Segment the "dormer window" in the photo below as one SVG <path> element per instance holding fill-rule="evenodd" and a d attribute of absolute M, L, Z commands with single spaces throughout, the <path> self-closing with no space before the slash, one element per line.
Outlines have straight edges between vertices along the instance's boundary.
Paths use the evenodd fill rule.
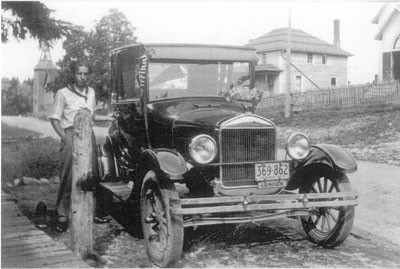
<path fill-rule="evenodd" d="M 266 60 L 267 56 L 266 58 L 266 53 L 262 53 L 261 62 L 262 64 L 266 64 L 267 58 Z"/>

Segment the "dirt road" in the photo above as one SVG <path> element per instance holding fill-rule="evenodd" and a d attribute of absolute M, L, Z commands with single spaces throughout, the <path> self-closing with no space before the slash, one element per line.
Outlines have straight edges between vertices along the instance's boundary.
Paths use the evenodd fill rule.
<path fill-rule="evenodd" d="M 334 250 L 328 250 L 317 247 L 307 241 L 298 220 L 288 219 L 267 222 L 259 226 L 250 225 L 244 226 L 219 226 L 203 228 L 187 233 L 184 252 L 181 263 L 177 266 L 192 267 L 339 267 L 400 267 L 400 258 L 397 257 L 400 247 L 400 167 L 386 164 L 358 161 L 358 172 L 349 175 L 352 185 L 359 193 L 359 204 L 356 209 L 355 225 L 350 236 L 344 244 Z M 99 252 L 107 262 L 106 267 L 152 267 L 146 256 L 143 240 L 133 238 L 127 233 L 116 222 L 98 232 Z M 2 116 L 2 122 L 11 126 L 33 130 L 48 136 L 57 137 L 49 122 L 39 120 L 34 118 Z M 105 134 L 105 128 L 94 128 L 97 135 Z"/>

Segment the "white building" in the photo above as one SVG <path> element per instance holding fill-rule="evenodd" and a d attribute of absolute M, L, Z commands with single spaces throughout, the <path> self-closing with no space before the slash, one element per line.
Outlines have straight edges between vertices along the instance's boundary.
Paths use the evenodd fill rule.
<path fill-rule="evenodd" d="M 291 91 L 302 91 L 321 88 L 332 87 L 347 85 L 347 67 L 348 57 L 353 55 L 352 54 L 340 48 L 340 33 L 339 20 L 334 20 L 333 44 L 328 43 L 299 29 L 291 29 L 291 62 L 290 79 Z M 251 40 L 245 45 L 255 48 L 260 61 L 256 67 L 256 86 L 263 89 L 271 94 L 277 94 L 284 93 L 286 88 L 286 52 L 287 46 L 288 28 L 279 28 L 272 31 L 260 37 Z"/>
<path fill-rule="evenodd" d="M 379 60 L 378 80 L 393 80 L 391 79 L 400 80 L 400 4 L 394 3 L 385 3 L 373 19 L 371 23 L 378 24 L 378 30 L 374 38 L 383 42 L 379 54 L 383 56 Z"/>

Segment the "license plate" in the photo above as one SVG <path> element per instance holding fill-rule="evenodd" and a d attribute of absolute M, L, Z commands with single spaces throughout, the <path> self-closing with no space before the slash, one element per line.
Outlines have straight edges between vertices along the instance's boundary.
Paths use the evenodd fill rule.
<path fill-rule="evenodd" d="M 270 180 L 272 181 L 268 181 L 258 182 L 257 185 L 258 188 L 274 188 L 285 187 L 286 185 L 286 181 L 274 180 Z"/>
<path fill-rule="evenodd" d="M 289 173 L 289 163 L 287 162 L 273 162 L 269 163 L 259 163 L 255 164 L 255 181 L 260 182 L 264 181 L 276 180 L 289 179 L 290 174 Z"/>

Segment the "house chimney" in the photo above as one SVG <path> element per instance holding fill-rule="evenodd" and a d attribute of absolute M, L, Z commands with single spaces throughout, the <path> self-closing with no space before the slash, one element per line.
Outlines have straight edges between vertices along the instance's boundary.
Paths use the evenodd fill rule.
<path fill-rule="evenodd" d="M 336 19 L 334 21 L 334 36 L 333 45 L 334 45 L 336 49 L 340 49 L 340 20 Z"/>

